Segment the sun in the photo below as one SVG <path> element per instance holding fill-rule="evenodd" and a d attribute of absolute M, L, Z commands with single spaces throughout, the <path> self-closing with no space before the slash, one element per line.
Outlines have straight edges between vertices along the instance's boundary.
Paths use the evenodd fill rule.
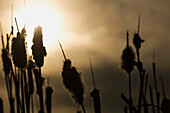
<path fill-rule="evenodd" d="M 52 47 L 52 46 L 57 44 L 57 40 L 60 39 L 65 39 L 66 35 L 63 34 L 65 34 L 62 26 L 63 20 L 61 19 L 61 15 L 62 15 L 59 11 L 52 7 L 51 6 L 50 4 L 43 1 L 29 1 L 31 2 L 27 2 L 26 7 L 25 9 L 24 5 L 17 11 L 16 16 L 18 23 L 19 29 L 21 32 L 21 29 L 25 26 L 27 33 L 27 40 L 28 52 L 31 53 L 31 49 L 30 49 L 32 44 L 32 40 L 33 36 L 34 28 L 39 25 L 41 26 L 43 31 L 43 35 L 44 45 L 49 46 L 47 47 Z M 15 32 L 17 32 L 16 30 Z"/>

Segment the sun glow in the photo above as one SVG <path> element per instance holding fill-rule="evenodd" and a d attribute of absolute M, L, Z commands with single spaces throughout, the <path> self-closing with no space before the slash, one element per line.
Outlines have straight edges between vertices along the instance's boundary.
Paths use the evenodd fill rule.
<path fill-rule="evenodd" d="M 43 31 L 43 35 L 44 45 L 49 47 L 47 48 L 49 48 L 57 44 L 57 39 L 62 39 L 62 40 L 67 38 L 62 27 L 62 23 L 63 23 L 62 19 L 60 18 L 61 14 L 55 9 L 50 6 L 49 4 L 42 1 L 37 2 L 31 1 L 27 3 L 27 6 L 26 11 L 24 6 L 19 9 L 16 14 L 16 15 L 18 21 L 18 25 L 20 29 L 18 30 L 22 31 L 21 30 L 24 26 L 25 25 L 27 33 L 27 38 L 28 52 L 31 53 L 31 49 L 30 49 L 32 44 L 32 40 L 33 36 L 34 28 L 39 25 L 42 27 Z M 16 30 L 15 32 L 17 32 Z"/>

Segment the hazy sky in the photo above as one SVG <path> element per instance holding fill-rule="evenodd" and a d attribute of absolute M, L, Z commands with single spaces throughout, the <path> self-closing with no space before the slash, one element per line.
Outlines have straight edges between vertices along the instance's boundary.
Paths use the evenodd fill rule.
<path fill-rule="evenodd" d="M 141 53 L 141 58 L 144 64 L 144 67 L 150 76 L 148 80 L 152 81 L 152 61 L 153 45 L 155 45 L 156 53 L 157 74 L 164 76 L 166 87 L 166 93 L 170 98 L 170 90 L 168 89 L 170 77 L 170 63 L 168 62 L 170 57 L 169 50 L 170 52 L 170 35 L 169 31 L 170 27 L 170 17 L 169 12 L 170 0 L 89 0 L 26 0 L 27 8 L 27 13 L 25 15 L 24 0 L 0 0 L 0 20 L 2 24 L 3 34 L 9 33 L 11 24 L 11 3 L 13 3 L 14 13 L 14 17 L 17 17 L 20 30 L 23 28 L 26 19 L 26 26 L 28 34 L 27 41 L 28 39 L 28 53 L 31 54 L 30 49 L 34 27 L 38 25 L 38 22 L 43 28 L 44 47 L 45 45 L 47 50 L 47 55 L 43 69 L 43 76 L 49 76 L 50 82 L 54 89 L 53 98 L 53 113 L 76 113 L 77 106 L 73 104 L 62 82 L 61 75 L 63 61 L 63 57 L 57 41 L 59 39 L 61 42 L 66 53 L 66 56 L 71 59 L 72 63 L 78 70 L 82 72 L 85 85 L 85 106 L 87 110 L 87 113 L 94 113 L 92 101 L 89 94 L 92 89 L 92 83 L 88 57 L 91 57 L 93 65 L 97 87 L 100 91 L 101 95 L 102 111 L 104 113 L 123 113 L 123 102 L 120 96 L 120 93 L 128 94 L 128 79 L 125 73 L 120 68 L 122 51 L 125 47 L 126 40 L 126 31 L 128 30 L 130 34 L 130 45 L 134 48 L 132 44 L 133 35 L 137 29 L 138 17 L 140 14 L 141 18 L 140 36 L 146 41 L 142 44 Z M 1 63 L 0 67 L 1 71 L 0 72 L 0 97 L 3 97 L 5 105 L 8 105 L 7 94 L 5 89 L 3 68 Z M 133 96 L 137 96 L 138 92 L 139 76 L 135 68 L 132 74 Z M 16 26 L 13 21 L 15 32 L 16 36 Z M 6 108 L 5 113 L 8 112 Z M 150 85 L 154 85 L 151 82 Z M 161 91 L 161 85 L 159 91 Z M 137 104 L 137 101 L 133 102 Z M 2 48 L 1 43 L 0 48 Z"/>

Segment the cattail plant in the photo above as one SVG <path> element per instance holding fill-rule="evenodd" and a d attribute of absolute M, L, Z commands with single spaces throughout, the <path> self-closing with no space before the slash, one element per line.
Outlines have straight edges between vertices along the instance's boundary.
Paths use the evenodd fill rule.
<path fill-rule="evenodd" d="M 25 40 L 19 31 L 19 28 L 18 30 L 17 37 L 12 39 L 12 55 L 14 64 L 19 68 L 24 68 L 26 66 L 27 62 L 27 57 L 26 53 Z M 17 27 L 18 25 L 17 24 L 17 20 L 16 23 Z M 16 18 L 15 19 L 16 21 Z"/>
<path fill-rule="evenodd" d="M 138 111 L 139 113 L 141 112 L 142 98 L 144 102 L 144 104 L 146 104 L 146 100 L 144 96 L 144 84 L 145 78 L 146 74 L 145 76 L 145 71 L 143 67 L 143 64 L 140 60 L 140 53 L 139 51 L 141 47 L 141 43 L 145 42 L 143 41 L 145 40 L 142 40 L 139 34 L 140 22 L 140 17 L 139 15 L 138 26 L 138 32 L 134 34 L 133 43 L 136 49 L 137 59 L 137 60 L 136 64 L 135 64 L 139 72 L 140 78 L 140 86 L 139 91 L 138 106 Z M 145 109 L 147 113 L 147 108 L 148 107 L 144 106 L 144 111 Z"/>
<path fill-rule="evenodd" d="M 127 31 L 127 43 L 126 47 L 123 51 L 122 58 L 121 56 L 122 60 L 121 68 L 126 71 L 126 72 L 129 76 L 129 100 L 131 104 L 130 107 L 130 113 L 132 113 L 132 103 L 131 88 L 131 73 L 134 67 L 135 61 L 135 55 L 132 49 L 129 45 L 129 34 Z"/>
<path fill-rule="evenodd" d="M 96 88 L 94 76 L 93 70 L 92 66 L 91 59 L 89 59 L 90 65 L 92 76 L 93 84 L 94 88 L 92 92 L 90 94 L 91 97 L 93 98 L 94 104 L 95 113 L 101 113 L 101 109 L 100 98 L 99 90 Z"/>
<path fill-rule="evenodd" d="M 5 48 L 3 36 L 1 25 L 0 24 L 1 34 L 2 48 L 2 57 L 3 65 L 5 76 L 5 80 L 7 91 L 9 101 L 10 107 L 10 112 L 13 113 L 15 112 L 14 107 L 14 99 L 12 95 L 12 77 L 10 73 L 11 73 L 11 67 L 12 65 L 11 60 L 9 56 L 9 51 L 7 47 L 8 47 L 7 45 L 6 48 Z M 7 44 L 8 42 L 8 38 L 10 37 L 7 37 Z"/>
<path fill-rule="evenodd" d="M 20 70 L 17 70 L 21 72 L 20 77 L 21 75 L 20 79 L 20 81 L 18 76 L 18 83 L 16 83 L 18 88 L 18 90 L 16 87 L 16 92 L 17 92 L 16 94 L 18 99 L 17 100 L 17 110 L 19 113 L 19 90 L 20 86 L 19 85 L 19 81 L 21 82 L 21 89 L 22 105 L 21 103 L 22 108 L 22 112 L 25 113 L 25 108 L 27 108 L 27 106 L 25 106 L 25 100 L 27 104 L 28 99 L 27 101 L 27 93 L 28 95 L 27 88 L 27 83 L 25 71 L 24 67 L 25 69 L 27 62 L 26 44 L 25 36 L 21 33 L 20 33 L 17 22 L 16 17 L 15 20 L 18 32 L 17 33 L 17 37 L 12 39 L 12 54 L 13 62 L 16 67 L 20 68 Z M 26 34 L 26 29 L 25 32 Z M 24 86 L 25 84 L 25 88 Z M 28 112 L 28 109 L 27 110 Z"/>
<path fill-rule="evenodd" d="M 29 88 L 28 93 L 28 104 L 27 109 L 30 109 L 30 96 L 31 98 L 31 99 L 32 103 L 31 101 L 32 107 L 32 112 L 34 112 L 33 105 L 33 98 L 34 88 L 34 84 L 32 72 L 35 67 L 35 64 L 33 60 L 32 61 L 32 57 L 29 57 L 27 68 L 27 71 L 28 75 L 27 73 L 28 77 L 28 84 Z"/>
<path fill-rule="evenodd" d="M 76 68 L 71 65 L 71 61 L 70 60 L 66 58 L 64 51 L 60 42 L 59 43 L 59 44 L 61 48 L 65 61 L 64 62 L 62 74 L 63 82 L 64 86 L 68 89 L 75 101 L 77 103 L 81 105 L 84 113 L 86 112 L 83 104 L 84 99 L 83 94 L 84 96 L 84 87 L 81 77 L 82 76 L 81 73 L 78 72 Z"/>
<path fill-rule="evenodd" d="M 43 38 L 42 32 L 42 28 L 43 27 L 39 26 L 35 28 L 34 31 L 33 43 L 32 47 L 32 51 L 33 57 L 37 66 L 40 67 L 42 67 L 44 63 L 44 56 L 46 56 L 47 55 L 45 47 L 43 45 L 43 41 L 42 36 Z"/>
<path fill-rule="evenodd" d="M 45 47 L 43 45 L 43 41 L 42 37 L 43 38 L 42 32 L 42 28 L 43 27 L 39 26 L 35 28 L 34 31 L 33 43 L 32 48 L 33 59 L 34 59 L 36 64 L 39 68 L 39 73 L 38 71 L 39 75 L 39 78 L 43 78 L 41 76 L 41 67 L 43 66 L 44 62 L 44 57 L 47 55 Z M 43 94 L 42 83 L 38 84 L 40 85 L 40 90 L 39 88 L 40 92 L 38 93 L 39 95 L 40 105 L 41 109 L 40 112 L 44 113 L 44 107 L 43 98 Z M 41 81 L 40 79 L 39 81 Z"/>

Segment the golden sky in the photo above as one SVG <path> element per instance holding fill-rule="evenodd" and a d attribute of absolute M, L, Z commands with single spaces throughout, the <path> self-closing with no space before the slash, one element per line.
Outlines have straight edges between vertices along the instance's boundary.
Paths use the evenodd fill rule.
<path fill-rule="evenodd" d="M 86 92 L 85 105 L 87 108 L 88 113 L 93 113 L 92 99 L 90 98 L 89 94 L 92 89 L 92 83 L 88 58 L 92 58 L 97 85 L 101 92 L 102 102 L 102 109 L 103 113 L 115 113 L 113 112 L 122 113 L 123 111 L 123 103 L 120 97 L 121 92 L 128 94 L 127 86 L 128 82 L 127 78 L 120 68 L 122 51 L 125 47 L 126 40 L 126 31 L 128 30 L 130 34 L 130 45 L 133 46 L 132 43 L 133 35 L 137 30 L 138 16 L 141 16 L 140 36 L 146 41 L 142 44 L 141 53 L 141 58 L 144 63 L 144 67 L 149 75 L 152 75 L 152 59 L 153 45 L 155 45 L 156 51 L 156 59 L 158 75 L 163 75 L 168 87 L 168 82 L 170 79 L 169 73 L 170 63 L 168 63 L 170 56 L 169 52 L 170 48 L 169 44 L 170 40 L 170 35 L 169 31 L 170 27 L 170 18 L 169 11 L 170 1 L 166 0 L 161 1 L 159 0 L 25 0 L 26 2 L 27 10 L 25 10 L 24 0 L 0 0 L 0 21 L 2 25 L 3 35 L 10 32 L 11 20 L 11 4 L 13 4 L 13 16 L 17 18 L 20 31 L 26 22 L 28 49 L 28 53 L 31 54 L 31 49 L 34 26 L 41 25 L 43 29 L 43 35 L 44 45 L 47 50 L 47 55 L 43 69 L 43 76 L 49 76 L 51 83 L 55 90 L 53 97 L 53 113 L 76 113 L 77 106 L 72 103 L 62 83 L 61 77 L 60 77 L 64 60 L 57 40 L 60 40 L 66 53 L 66 56 L 72 60 L 73 65 L 77 67 L 77 69 L 83 73 L 83 78 L 86 85 Z M 138 75 L 134 72 L 133 80 L 134 88 L 137 88 Z M 5 105 L 8 105 L 6 93 L 1 91 L 0 95 L 6 99 Z M 3 68 L 1 63 L 0 68 L 0 78 L 3 79 Z M 16 37 L 17 29 L 13 18 L 14 31 Z M 3 91 L 6 85 L 2 83 L 4 82 L 0 82 L 1 86 L 0 87 Z M 167 86 L 167 95 L 170 95 L 170 91 Z M 134 92 L 134 96 L 138 95 L 136 89 Z M 2 47 L 0 43 L 0 48 Z"/>

